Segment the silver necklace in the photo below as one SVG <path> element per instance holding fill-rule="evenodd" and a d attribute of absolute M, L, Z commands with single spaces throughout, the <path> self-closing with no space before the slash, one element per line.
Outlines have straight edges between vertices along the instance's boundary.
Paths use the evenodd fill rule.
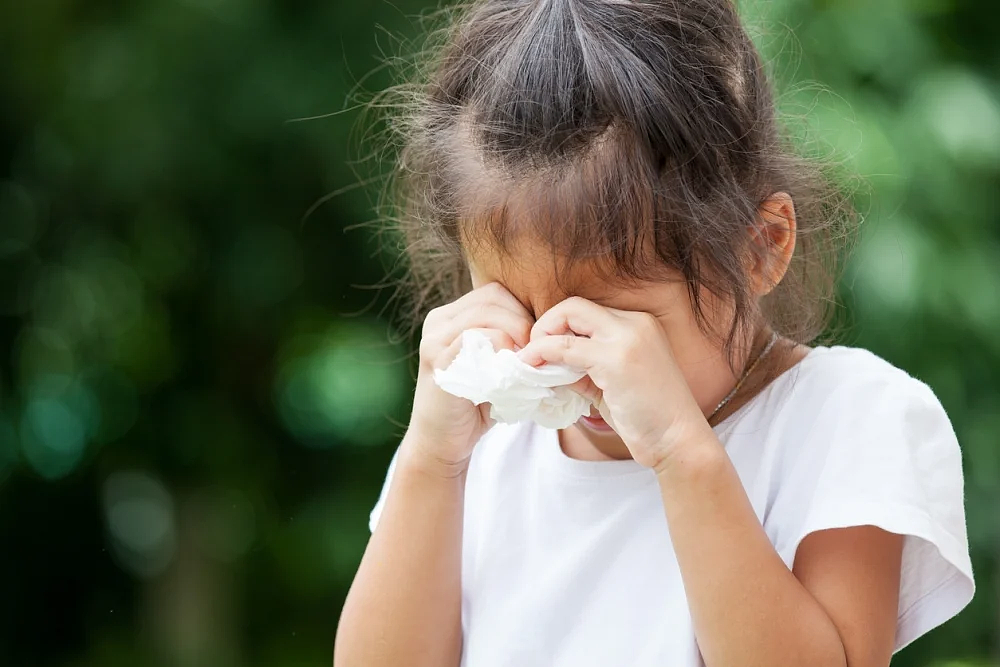
<path fill-rule="evenodd" d="M 719 412 L 734 396 L 747 378 L 753 371 L 758 364 L 768 353 L 779 338 L 777 332 L 773 332 L 770 340 L 758 356 L 743 374 L 734 387 L 709 416 L 707 421 L 711 421 Z"/>

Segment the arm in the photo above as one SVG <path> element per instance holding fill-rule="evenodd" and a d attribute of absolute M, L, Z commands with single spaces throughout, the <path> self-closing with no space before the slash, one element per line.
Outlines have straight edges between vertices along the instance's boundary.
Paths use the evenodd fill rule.
<path fill-rule="evenodd" d="M 460 585 L 463 506 L 466 468 L 433 465 L 416 455 L 412 443 L 418 436 L 408 433 L 401 446 L 400 455 L 379 523 L 369 543 L 347 598 L 338 626 L 334 654 L 334 667 L 371 667 L 405 665 L 435 667 L 458 666 L 461 652 Z"/>
<path fill-rule="evenodd" d="M 661 493 L 700 648 L 708 667 L 807 665 L 819 667 L 887 667 L 894 642 L 903 537 L 870 527 L 831 530 L 809 535 L 799 547 L 793 572 L 784 564 L 769 541 L 722 446 L 710 430 L 675 457 L 664 461 L 658 472 Z"/>
<path fill-rule="evenodd" d="M 479 328 L 491 341 L 495 349 L 526 345 L 532 319 L 521 303 L 495 282 L 473 290 L 458 300 L 431 312 L 424 322 L 419 352 L 420 362 L 409 429 L 400 446 L 399 456 L 377 527 L 370 540 L 344 606 L 335 641 L 334 667 L 458 667 L 461 653 L 461 568 L 464 492 L 469 462 L 475 446 L 491 425 L 488 404 L 477 405 L 442 391 L 433 380 L 434 369 L 447 367 L 460 351 L 462 331 Z"/>
<path fill-rule="evenodd" d="M 830 530 L 810 535 L 801 543 L 792 573 L 779 557 L 755 514 L 736 471 L 690 391 L 659 322 L 650 314 L 606 308 L 580 298 L 570 298 L 541 315 L 532 331 L 532 342 L 518 354 L 529 363 L 564 363 L 588 371 L 573 389 L 590 398 L 627 446 L 634 459 L 657 472 L 670 533 L 681 571 L 699 645 L 708 667 L 766 667 L 807 665 L 811 667 L 885 667 L 893 647 L 902 554 L 902 537 L 871 527 Z"/>

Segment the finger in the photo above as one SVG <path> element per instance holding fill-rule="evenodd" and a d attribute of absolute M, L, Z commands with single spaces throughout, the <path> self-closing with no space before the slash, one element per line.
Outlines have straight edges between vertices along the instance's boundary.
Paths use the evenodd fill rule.
<path fill-rule="evenodd" d="M 481 293 L 483 298 L 491 302 L 508 307 L 514 311 L 534 320 L 534 318 L 524 304 L 516 297 L 501 283 L 495 281 L 482 286 L 478 291 Z"/>
<path fill-rule="evenodd" d="M 492 304 L 503 308 L 532 320 L 534 319 L 526 307 L 508 290 L 501 284 L 495 281 L 479 287 L 467 293 L 448 306 L 457 311 L 470 307 L 474 307 L 486 304 Z"/>
<path fill-rule="evenodd" d="M 593 381 L 588 374 L 576 382 L 567 386 L 567 388 L 584 397 L 591 401 L 594 405 L 599 407 L 603 399 L 603 392 Z"/>
<path fill-rule="evenodd" d="M 446 312 L 436 313 L 432 322 L 430 315 L 425 322 L 421 343 L 421 355 L 427 360 L 436 360 L 443 350 L 447 348 L 455 341 L 461 339 L 461 332 L 470 329 L 490 329 L 503 331 L 515 342 L 515 348 L 525 347 L 530 337 L 531 320 L 494 305 L 481 304 L 455 313 L 449 320 Z"/>
<path fill-rule="evenodd" d="M 507 311 L 519 320 L 516 326 L 507 326 L 508 331 L 521 348 L 526 345 L 530 337 L 530 328 L 534 322 L 534 317 L 520 301 L 498 282 L 493 282 L 482 286 L 466 294 L 457 300 L 438 309 L 436 320 L 446 322 L 456 322 L 455 326 L 448 327 L 443 334 L 447 340 L 455 334 L 455 329 L 498 326 L 495 320 L 489 319 L 486 313 L 498 310 Z M 508 319 L 507 322 L 515 322 Z"/>
<path fill-rule="evenodd" d="M 600 360 L 600 344 L 589 338 L 570 335 L 551 335 L 540 338 L 534 339 L 523 349 L 518 352 L 518 357 L 526 363 L 532 366 L 538 366 L 544 363 L 559 364 L 586 371 L 594 367 Z"/>
<path fill-rule="evenodd" d="M 462 331 L 475 328 L 500 330 L 504 332 L 520 347 L 524 347 L 529 342 L 531 329 L 533 322 L 530 317 L 517 314 L 493 304 L 477 304 L 456 313 L 445 326 L 444 339 L 449 339 L 460 336 Z"/>
<path fill-rule="evenodd" d="M 448 367 L 459 353 L 463 343 L 462 336 L 458 335 L 436 358 L 434 364 L 434 368 L 444 369 Z M 474 330 L 482 333 L 489 339 L 495 350 L 505 349 L 509 349 L 513 350 L 515 346 L 513 339 L 503 331 L 495 329 L 479 328 Z"/>
<path fill-rule="evenodd" d="M 511 350 L 515 349 L 516 343 L 510 335 L 504 331 L 495 329 L 475 329 L 488 337 L 495 350 L 507 349 Z"/>
<path fill-rule="evenodd" d="M 602 306 L 581 297 L 570 297 L 547 310 L 534 324 L 529 335 L 532 341 L 547 336 L 571 333 L 580 336 L 592 337 L 596 332 L 612 323 L 614 319 L 612 314 Z"/>

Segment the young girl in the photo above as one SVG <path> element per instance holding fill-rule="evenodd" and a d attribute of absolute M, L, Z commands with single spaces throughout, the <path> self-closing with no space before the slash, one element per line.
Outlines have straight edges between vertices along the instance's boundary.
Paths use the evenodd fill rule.
<path fill-rule="evenodd" d="M 960 451 L 948 418 L 930 388 L 867 350 L 808 345 L 823 328 L 834 275 L 828 268 L 851 215 L 810 165 L 785 148 L 760 58 L 728 0 L 480 0 L 459 14 L 411 101 L 398 177 L 418 296 L 459 297 L 424 319 L 413 414 L 370 522 L 373 534 L 343 610 L 334 654 L 337 667 L 696 667 L 885 667 L 893 653 L 962 610 L 974 593 L 965 522 Z M 477 329 L 530 364 L 560 363 L 588 371 L 573 388 L 594 403 L 590 414 L 564 430 L 491 423 L 488 408 L 442 392 L 431 376 L 455 357 L 466 329 Z"/>

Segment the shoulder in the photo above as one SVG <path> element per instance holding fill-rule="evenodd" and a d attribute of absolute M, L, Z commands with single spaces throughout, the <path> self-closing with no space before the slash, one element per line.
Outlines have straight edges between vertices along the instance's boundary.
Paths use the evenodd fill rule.
<path fill-rule="evenodd" d="M 869 350 L 857 347 L 839 346 L 820 346 L 812 349 L 804 359 L 776 379 L 746 411 L 745 417 L 761 426 L 793 438 L 802 437 L 807 430 L 814 437 L 818 429 L 846 434 L 850 431 L 863 431 L 892 425 L 900 427 L 919 423 L 928 419 L 950 423 L 941 402 L 928 384 Z"/>
<path fill-rule="evenodd" d="M 789 371 L 797 376 L 792 379 L 788 398 L 799 399 L 825 399 L 824 402 L 844 400 L 858 402 L 875 398 L 908 397 L 927 399 L 935 395 L 928 385 L 905 370 L 894 365 L 878 355 L 864 348 L 844 346 L 820 347 L 813 348 L 797 367 Z"/>
<path fill-rule="evenodd" d="M 920 514 L 946 513 L 957 533 L 964 529 L 962 453 L 953 426 L 938 398 L 927 384 L 866 349 L 837 346 L 815 348 L 802 361 L 775 381 L 744 414 L 726 428 L 722 438 L 762 517 L 779 547 L 782 541 L 777 533 L 795 525 L 830 522 L 850 505 L 889 512 L 904 506 L 915 507 Z M 793 548 L 799 536 L 784 547 Z"/>
<path fill-rule="evenodd" d="M 815 347 L 806 357 L 767 388 L 755 407 L 751 408 L 730 427 L 733 449 L 749 448 L 747 434 L 757 434 L 757 445 L 769 453 L 767 459 L 778 479 L 790 475 L 799 479 L 806 479 L 842 468 L 845 480 L 865 478 L 869 473 L 879 479 L 894 474 L 933 474 L 935 465 L 947 460 L 946 468 L 960 474 L 961 454 L 956 435 L 944 407 L 928 384 L 870 351 L 855 346 Z M 915 465 L 922 470 L 905 469 Z"/>
<path fill-rule="evenodd" d="M 799 543 L 807 534 L 828 529 L 867 525 L 905 536 L 896 650 L 958 612 L 971 598 L 974 591 L 965 520 L 961 449 L 949 417 L 929 385 L 867 350 L 841 346 L 815 348 L 766 398 L 767 409 L 747 414 L 749 420 L 768 419 L 765 441 L 737 437 L 737 448 L 748 462 L 755 443 L 764 460 L 759 459 L 760 501 L 765 528 L 778 552 L 791 568 Z M 745 436 L 751 430 L 738 425 Z"/>

